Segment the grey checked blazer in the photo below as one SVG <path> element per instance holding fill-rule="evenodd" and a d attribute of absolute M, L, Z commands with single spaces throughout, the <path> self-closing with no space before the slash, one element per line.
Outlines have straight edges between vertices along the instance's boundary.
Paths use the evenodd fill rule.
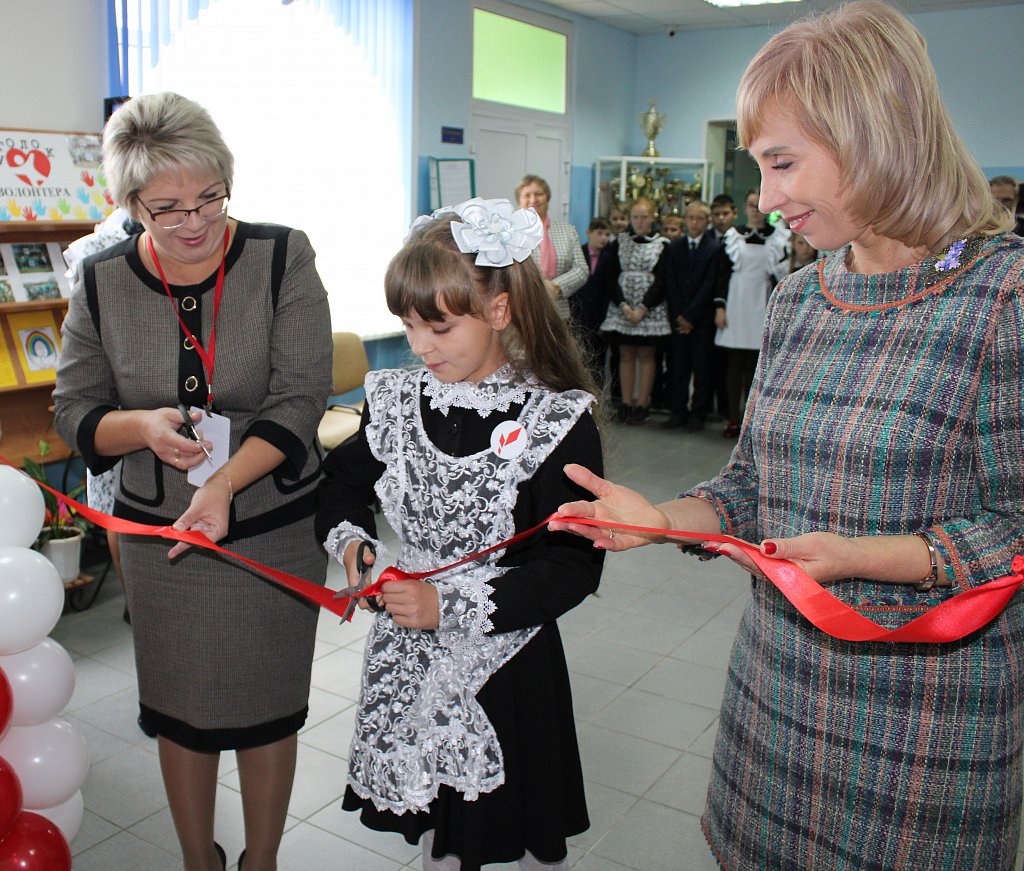
<path fill-rule="evenodd" d="M 553 300 L 563 319 L 568 319 L 570 312 L 568 298 L 583 286 L 589 277 L 589 268 L 583 254 L 577 231 L 573 225 L 550 219 L 548 232 L 556 253 L 557 261 L 556 276 L 553 280 L 558 284 L 562 291 L 561 295 Z M 541 266 L 540 254 L 540 245 L 530 254 L 539 270 Z"/>
<path fill-rule="evenodd" d="M 217 326 L 213 409 L 231 419 L 230 454 L 234 454 L 245 437 L 259 436 L 281 450 L 287 459 L 275 470 L 234 495 L 227 540 L 244 538 L 294 522 L 314 512 L 313 496 L 320 473 L 321 449 L 315 435 L 332 385 L 332 340 L 327 295 L 314 266 L 314 253 L 305 234 L 279 225 L 238 223 L 226 260 L 226 274 Z M 56 429 L 65 442 L 80 452 L 93 473 L 102 473 L 123 459 L 114 508 L 117 516 L 155 525 L 171 523 L 187 508 L 195 490 L 184 473 L 160 461 L 148 448 L 120 457 L 97 456 L 93 442 L 97 424 L 108 411 L 202 405 L 206 398 L 206 378 L 198 354 L 188 343 L 160 280 L 151 275 L 141 261 L 134 237 L 83 260 L 77 267 L 67 316 L 62 327 L 62 348 L 54 393 Z M 212 324 L 215 275 L 196 285 L 170 287 L 183 322 L 207 349 Z"/>

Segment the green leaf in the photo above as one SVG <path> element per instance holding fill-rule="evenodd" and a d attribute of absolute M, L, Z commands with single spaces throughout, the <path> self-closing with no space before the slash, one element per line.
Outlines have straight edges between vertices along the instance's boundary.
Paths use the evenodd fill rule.
<path fill-rule="evenodd" d="M 39 450 L 41 458 L 46 456 L 51 450 L 50 444 L 43 440 L 40 440 L 39 445 Z"/>

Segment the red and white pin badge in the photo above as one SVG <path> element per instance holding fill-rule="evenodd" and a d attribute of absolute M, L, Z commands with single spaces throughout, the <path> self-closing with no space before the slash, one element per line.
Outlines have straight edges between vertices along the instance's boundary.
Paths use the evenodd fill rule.
<path fill-rule="evenodd" d="M 500 459 L 512 459 L 517 457 L 525 450 L 527 441 L 525 429 L 518 421 L 510 420 L 498 424 L 492 432 L 490 444 L 492 450 Z"/>

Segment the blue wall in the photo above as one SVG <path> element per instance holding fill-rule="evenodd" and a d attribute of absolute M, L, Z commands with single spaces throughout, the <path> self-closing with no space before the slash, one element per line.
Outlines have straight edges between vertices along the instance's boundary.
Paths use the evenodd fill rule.
<path fill-rule="evenodd" d="M 662 155 L 703 158 L 707 120 L 734 118 L 735 89 L 748 62 L 769 37 L 789 22 L 768 26 L 684 32 L 671 39 L 666 35 L 638 36 L 535 0 L 517 0 L 516 4 L 574 22 L 572 111 L 573 129 L 570 218 L 583 235 L 593 207 L 593 163 L 601 156 L 638 153 L 647 145 L 635 119 L 655 95 L 659 109 L 670 116 L 657 144 Z M 1017 81 L 1020 37 L 1024 32 L 1024 5 L 1016 5 L 915 14 L 911 18 L 927 39 L 945 99 L 960 133 L 988 176 L 1004 173 L 1024 178 L 1024 116 L 1013 108 L 1012 89 L 997 85 Z M 419 11 L 419 86 L 417 147 L 420 158 L 420 211 L 426 211 L 429 203 L 426 169 L 426 157 L 466 157 L 466 147 L 440 143 L 441 125 L 468 128 L 470 91 L 471 21 L 469 0 L 421 0 Z M 514 55 L 499 62 L 514 63 Z"/>
<path fill-rule="evenodd" d="M 636 61 L 636 35 L 541 2 L 522 0 L 514 4 L 573 22 L 574 29 L 571 104 L 573 115 L 573 131 L 571 187 L 571 220 L 585 231 L 593 202 L 592 165 L 599 156 L 622 154 L 629 143 L 629 130 L 634 118 L 633 96 Z M 440 143 L 440 126 L 469 127 L 471 56 L 471 0 L 421 0 L 418 9 L 418 126 L 417 131 L 419 212 L 429 211 L 428 157 L 469 157 L 466 146 Z M 514 71 L 514 49 L 508 58 L 496 59 Z"/>
<path fill-rule="evenodd" d="M 925 36 L 944 99 L 961 136 L 982 167 L 1018 168 L 1008 173 L 1019 177 L 1024 160 L 1024 115 L 1013 107 L 1014 84 L 1019 80 L 1020 39 L 1024 32 L 1024 5 L 1014 5 L 916 14 L 909 17 Z M 735 118 L 735 91 L 748 62 L 765 42 L 789 22 L 784 20 L 776 27 L 764 26 L 678 33 L 675 38 L 659 35 L 637 37 L 637 56 L 643 60 L 636 82 L 633 104 L 643 107 L 652 96 L 657 96 L 659 110 L 669 115 L 666 127 L 657 140 L 659 150 L 664 156 L 703 157 L 707 120 Z M 630 129 L 630 153 L 636 154 L 647 145 L 637 125 Z"/>

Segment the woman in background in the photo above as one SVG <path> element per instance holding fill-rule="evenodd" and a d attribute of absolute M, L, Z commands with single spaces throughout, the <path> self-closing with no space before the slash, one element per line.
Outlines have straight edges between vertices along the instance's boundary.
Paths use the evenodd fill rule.
<path fill-rule="evenodd" d="M 515 190 L 515 200 L 521 208 L 533 208 L 544 223 L 544 236 L 540 246 L 532 252 L 531 256 L 541 272 L 547 289 L 561 317 L 567 321 L 570 315 L 569 298 L 585 284 L 590 274 L 575 227 L 569 223 L 552 220 L 548 214 L 551 192 L 547 181 L 536 175 L 525 175 Z"/>

